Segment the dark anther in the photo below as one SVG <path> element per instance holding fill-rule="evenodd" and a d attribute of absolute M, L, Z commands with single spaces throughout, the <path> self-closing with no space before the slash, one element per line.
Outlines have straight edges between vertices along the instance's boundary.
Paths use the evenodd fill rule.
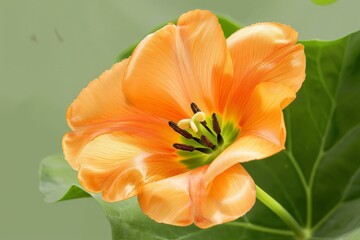
<path fill-rule="evenodd" d="M 173 147 L 176 149 L 179 149 L 180 150 L 193 152 L 194 150 L 204 153 L 208 154 L 212 153 L 212 150 L 208 148 L 196 148 L 190 145 L 175 143 L 174 145 L 173 143 Z"/>
<path fill-rule="evenodd" d="M 194 114 L 201 111 L 199 107 L 194 103 L 191 103 L 191 108 Z"/>
<path fill-rule="evenodd" d="M 180 128 L 175 122 L 171 121 L 169 121 L 169 126 L 175 131 L 184 137 L 188 139 L 193 139 L 193 138 L 192 134 L 191 134 L 185 130 Z"/>
<path fill-rule="evenodd" d="M 196 114 L 196 113 L 201 111 L 201 110 L 195 103 L 191 103 L 191 108 L 194 114 Z M 203 122 L 200 122 L 204 127 L 210 134 L 214 135 L 210 128 L 207 125 L 207 123 L 205 119 Z"/>
<path fill-rule="evenodd" d="M 222 134 L 218 134 L 217 137 L 217 141 L 219 145 L 222 145 L 224 141 L 222 136 L 220 135 Z"/>
<path fill-rule="evenodd" d="M 221 130 L 217 117 L 215 113 L 212 114 L 213 129 L 217 135 L 217 141 L 219 145 L 222 145 L 224 141 L 222 136 L 221 135 Z"/>
<path fill-rule="evenodd" d="M 216 148 L 215 147 L 215 146 L 206 136 L 202 135 L 201 138 L 202 143 L 208 147 L 212 149 Z"/>
<path fill-rule="evenodd" d="M 194 149 L 203 153 L 209 154 L 212 153 L 212 150 L 208 148 L 196 148 Z"/>
<path fill-rule="evenodd" d="M 217 117 L 215 113 L 212 114 L 213 130 L 214 130 L 216 134 L 220 134 L 221 133 L 221 129 L 219 125 L 219 123 Z"/>
<path fill-rule="evenodd" d="M 188 151 L 192 152 L 192 151 L 196 150 L 196 148 L 190 145 L 181 144 L 177 143 L 173 144 L 173 147 L 180 150 Z"/>

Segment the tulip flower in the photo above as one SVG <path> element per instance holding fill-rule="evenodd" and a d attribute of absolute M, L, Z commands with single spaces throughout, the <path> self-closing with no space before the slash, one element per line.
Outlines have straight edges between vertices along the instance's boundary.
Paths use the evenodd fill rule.
<path fill-rule="evenodd" d="M 305 58 L 303 46 L 297 43 L 298 34 L 291 27 L 277 23 L 258 23 L 242 28 L 226 39 L 216 16 L 209 11 L 195 10 L 184 14 L 177 20 L 177 25 L 170 23 L 142 40 L 129 58 L 117 63 L 86 87 L 69 107 L 66 117 L 71 130 L 63 137 L 63 148 L 66 160 L 78 173 L 78 180 L 88 192 L 100 193 L 105 201 L 114 202 L 137 196 L 142 211 L 157 222 L 180 226 L 194 224 L 203 229 L 234 220 L 242 216 L 252 208 L 256 199 L 256 185 L 241 163 L 266 158 L 284 149 L 286 136 L 283 109 L 293 101 L 305 78 Z"/>

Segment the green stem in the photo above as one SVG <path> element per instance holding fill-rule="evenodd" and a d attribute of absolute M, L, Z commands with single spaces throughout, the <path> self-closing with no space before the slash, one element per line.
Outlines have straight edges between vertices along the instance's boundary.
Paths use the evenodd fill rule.
<path fill-rule="evenodd" d="M 259 200 L 265 205 L 269 208 L 281 219 L 289 226 L 289 228 L 293 230 L 296 236 L 300 239 L 306 239 L 306 234 L 304 230 L 300 226 L 297 222 L 287 210 L 273 198 L 260 188 L 260 187 L 256 186 L 257 199 Z"/>

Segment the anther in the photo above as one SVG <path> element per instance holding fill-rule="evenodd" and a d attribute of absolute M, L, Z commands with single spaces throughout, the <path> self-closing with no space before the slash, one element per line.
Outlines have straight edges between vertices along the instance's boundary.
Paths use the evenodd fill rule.
<path fill-rule="evenodd" d="M 206 136 L 202 135 L 201 138 L 202 143 L 208 147 L 212 149 L 214 149 L 216 147 Z"/>
<path fill-rule="evenodd" d="M 213 130 L 214 130 L 216 134 L 221 134 L 221 127 L 220 129 L 219 123 L 217 117 L 215 113 L 212 114 Z"/>
<path fill-rule="evenodd" d="M 192 152 L 192 151 L 196 150 L 196 148 L 190 145 L 176 143 L 172 145 L 174 146 L 173 147 L 180 150 L 188 151 Z"/>
<path fill-rule="evenodd" d="M 222 136 L 221 135 L 221 130 L 217 117 L 215 113 L 212 114 L 213 129 L 217 135 L 217 141 L 219 145 L 222 145 L 224 141 Z"/>
<path fill-rule="evenodd" d="M 188 139 L 192 139 L 193 138 L 192 134 L 191 134 L 185 130 L 180 128 L 175 122 L 171 121 L 168 122 L 170 123 L 168 123 L 171 128 L 178 133 L 184 137 Z"/>
<path fill-rule="evenodd" d="M 222 135 L 221 134 L 217 134 L 217 141 L 219 145 L 222 145 L 224 141 Z"/>
<path fill-rule="evenodd" d="M 199 107 L 194 103 L 191 103 L 191 108 L 194 114 L 196 114 L 196 113 L 201 111 Z"/>
<path fill-rule="evenodd" d="M 196 148 L 190 145 L 176 143 L 172 146 L 176 149 L 182 150 L 185 151 L 193 152 L 194 150 L 204 153 L 208 154 L 212 153 L 212 150 L 208 148 Z"/>

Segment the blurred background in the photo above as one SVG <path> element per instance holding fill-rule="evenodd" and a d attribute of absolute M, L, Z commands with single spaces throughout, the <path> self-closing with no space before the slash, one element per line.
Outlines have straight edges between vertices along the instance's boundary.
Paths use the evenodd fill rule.
<path fill-rule="evenodd" d="M 67 107 L 83 87 L 112 65 L 118 53 L 141 38 L 154 27 L 178 17 L 182 13 L 195 8 L 208 9 L 220 14 L 229 16 L 244 25 L 262 21 L 275 21 L 291 25 L 299 32 L 301 40 L 312 39 L 336 39 L 360 29 L 360 0 L 340 0 L 333 4 L 325 6 L 314 5 L 310 0 L 231 0 L 225 1 L 211 0 L 77 0 L 0 0 L 0 152 L 1 156 L 0 163 L 0 239 L 8 240 L 33 239 L 39 240 L 76 239 L 111 239 L 110 227 L 99 206 L 91 199 L 85 199 L 52 204 L 44 203 L 42 195 L 38 189 L 38 171 L 40 160 L 50 154 L 61 152 L 61 137 L 68 130 L 65 120 L 65 114 Z"/>

